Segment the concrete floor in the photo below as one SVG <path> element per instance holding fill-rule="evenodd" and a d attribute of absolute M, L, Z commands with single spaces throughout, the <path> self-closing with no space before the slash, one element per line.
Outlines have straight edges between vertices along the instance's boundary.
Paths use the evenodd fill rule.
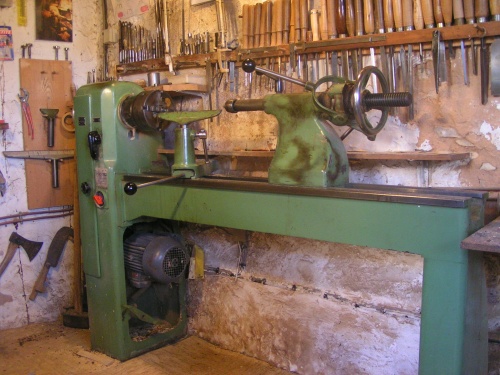
<path fill-rule="evenodd" d="M 49 323 L 47 324 L 34 324 L 19 328 L 0 331 L 0 374 L 40 375 L 47 374 L 96 374 L 116 375 L 131 374 L 146 374 L 151 375 L 160 374 L 179 375 L 192 374 L 221 375 L 225 374 L 238 375 L 282 375 L 290 373 L 273 367 L 267 363 L 236 353 L 221 349 L 195 336 L 191 336 L 175 344 L 161 348 L 125 362 L 120 362 L 100 353 L 90 351 L 90 335 L 88 330 L 73 329 L 65 327 L 60 323 Z"/>

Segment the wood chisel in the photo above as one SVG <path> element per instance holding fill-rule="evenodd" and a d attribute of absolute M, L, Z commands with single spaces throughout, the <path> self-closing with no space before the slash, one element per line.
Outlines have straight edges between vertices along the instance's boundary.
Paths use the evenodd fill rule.
<path fill-rule="evenodd" d="M 352 37 L 356 35 L 355 26 L 355 17 L 354 0 L 345 0 L 345 5 L 346 29 L 348 37 Z M 349 71 L 348 79 L 354 80 L 358 73 L 358 50 L 353 50 L 351 51 L 345 51 L 348 57 L 350 53 L 350 60 L 351 68 Z M 348 66 L 349 64 L 349 56 L 348 58 Z"/>
<path fill-rule="evenodd" d="M 393 11 L 392 0 L 383 0 L 384 14 L 384 20 L 385 32 L 390 33 L 394 31 L 394 24 Z M 390 92 L 395 92 L 395 76 L 394 51 L 394 47 L 389 45 L 388 50 L 388 70 L 389 72 L 387 78 L 388 78 L 389 88 Z M 391 108 L 389 113 L 394 114 L 394 108 Z"/>
<path fill-rule="evenodd" d="M 444 23 L 447 27 L 452 25 L 453 15 L 453 4 L 452 0 L 441 0 L 441 5 Z M 448 45 L 448 49 L 450 58 L 455 58 L 455 52 L 453 46 L 453 41 L 449 39 Z"/>
<path fill-rule="evenodd" d="M 480 47 L 480 62 L 481 66 L 480 67 L 481 89 L 481 104 L 486 105 L 488 101 L 488 83 L 489 79 L 488 75 L 489 71 L 488 55 L 487 46 L 485 41 L 485 37 L 482 37 Z"/>
<path fill-rule="evenodd" d="M 445 56 L 444 45 L 442 41 L 440 30 L 436 30 L 433 32 L 432 47 L 433 61 L 434 71 L 435 85 L 436 93 L 439 93 L 439 87 L 441 83 L 447 81 L 446 74 L 446 68 L 444 60 Z"/>
<path fill-rule="evenodd" d="M 337 35 L 341 38 L 345 38 L 347 36 L 346 15 L 346 6 L 344 0 L 335 0 L 335 22 L 337 31 Z M 343 49 L 341 52 L 341 66 L 342 72 L 341 70 L 342 77 L 349 79 L 349 60 L 348 51 Z"/>
<path fill-rule="evenodd" d="M 491 85 L 491 94 L 494 96 L 500 96 L 500 39 L 496 38 L 492 43 L 490 49 L 490 63 Z"/>
<path fill-rule="evenodd" d="M 460 0 L 452 0 L 453 13 L 454 23 L 456 25 L 462 25 L 465 23 L 464 8 L 464 3 Z M 464 85 L 469 86 L 470 84 L 468 69 L 468 56 L 467 51 L 465 45 L 464 39 L 460 39 L 460 48 L 462 64 L 462 68 L 464 80 Z"/>

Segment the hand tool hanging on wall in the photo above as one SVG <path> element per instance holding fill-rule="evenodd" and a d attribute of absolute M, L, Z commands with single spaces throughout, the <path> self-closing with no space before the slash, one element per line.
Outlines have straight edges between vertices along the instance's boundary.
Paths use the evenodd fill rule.
<path fill-rule="evenodd" d="M 31 293 L 29 298 L 31 301 L 35 300 L 38 293 L 44 293 L 46 288 L 45 287 L 45 281 L 47 277 L 50 267 L 56 267 L 64 249 L 67 241 L 74 236 L 73 228 L 67 227 L 63 227 L 58 230 L 51 243 L 48 250 L 46 259 L 44 263 L 43 267 L 34 285 Z"/>
<path fill-rule="evenodd" d="M 29 104 L 28 102 L 29 98 L 29 93 L 26 89 L 22 88 L 20 88 L 22 95 L 18 94 L 19 99 L 21 103 L 22 110 L 24 115 L 27 126 L 28 131 L 28 135 L 31 136 L 31 139 L 34 139 L 34 129 L 32 116 Z"/>
<path fill-rule="evenodd" d="M 487 47 L 484 35 L 481 39 L 480 50 L 480 62 L 481 66 L 480 67 L 481 71 L 480 75 L 481 81 L 481 104 L 486 105 L 488 101 L 488 87 L 489 77 L 488 75 L 489 71 L 488 52 Z"/>
<path fill-rule="evenodd" d="M 25 251 L 28 257 L 30 262 L 35 258 L 42 246 L 44 242 L 37 242 L 29 240 L 21 236 L 17 232 L 12 232 L 9 239 L 9 243 L 6 254 L 1 263 L 0 264 L 0 277 L 1 277 L 14 256 L 15 252 L 18 247 L 22 247 Z"/>
<path fill-rule="evenodd" d="M 54 46 L 53 47 L 53 48 L 55 52 L 55 59 L 57 62 L 58 58 L 59 60 L 58 55 L 59 52 L 60 46 L 56 46 L 58 45 Z"/>
<path fill-rule="evenodd" d="M 64 159 L 73 158 L 74 156 L 74 150 L 65 150 L 63 151 L 4 151 L 3 153 L 5 157 L 12 158 L 24 159 L 45 160 L 51 164 L 52 168 L 52 188 L 59 188 L 59 182 L 58 163 L 63 161 Z"/>
<path fill-rule="evenodd" d="M 43 117 L 47 119 L 48 124 L 47 143 L 48 147 L 52 147 L 54 146 L 55 124 L 56 117 L 59 111 L 59 109 L 53 109 L 41 108 L 40 111 L 41 112 Z M 94 81 L 95 83 L 95 78 Z"/>
<path fill-rule="evenodd" d="M 491 85 L 491 94 L 494 96 L 500 96 L 500 39 L 496 38 L 493 42 L 490 47 L 490 63 Z"/>
<path fill-rule="evenodd" d="M 2 196 L 3 197 L 6 191 L 6 181 L 0 169 L 0 196 Z"/>

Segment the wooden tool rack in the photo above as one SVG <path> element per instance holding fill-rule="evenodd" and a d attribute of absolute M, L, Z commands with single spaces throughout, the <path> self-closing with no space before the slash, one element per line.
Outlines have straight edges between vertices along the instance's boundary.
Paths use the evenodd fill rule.
<path fill-rule="evenodd" d="M 340 38 L 311 42 L 302 42 L 283 45 L 226 51 L 214 52 L 207 54 L 199 54 L 176 56 L 172 57 L 174 69 L 177 70 L 187 68 L 202 68 L 208 63 L 214 64 L 221 61 L 233 61 L 240 62 L 247 58 L 291 57 L 295 55 L 357 49 L 366 49 L 387 46 L 406 46 L 410 44 L 422 44 L 424 49 L 430 49 L 434 30 L 439 30 L 443 41 L 456 41 L 458 47 L 459 40 L 464 40 L 467 47 L 484 37 L 487 43 L 491 43 L 494 37 L 500 35 L 500 22 L 493 21 L 477 24 L 470 24 L 428 29 L 396 32 Z M 118 65 L 116 75 L 120 76 L 157 71 L 167 70 L 170 68 L 165 63 L 164 59 L 153 59 L 143 61 Z"/>

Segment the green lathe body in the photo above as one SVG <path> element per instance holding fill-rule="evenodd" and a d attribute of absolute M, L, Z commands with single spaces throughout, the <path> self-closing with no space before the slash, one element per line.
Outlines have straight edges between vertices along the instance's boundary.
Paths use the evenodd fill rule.
<path fill-rule="evenodd" d="M 152 336 L 140 343 L 130 339 L 123 255 L 123 233 L 131 224 L 156 218 L 235 228 L 408 252 L 421 255 L 424 261 L 419 374 L 484 374 L 487 370 L 486 292 L 481 253 L 460 249 L 461 241 L 483 225 L 484 193 L 363 185 L 326 188 L 278 185 L 262 182 L 232 181 L 212 178 L 182 179 L 138 189 L 134 196 L 123 193 L 125 182 L 152 181 L 149 171 L 159 158 L 157 151 L 162 146 L 160 133 L 142 133 L 132 138 L 119 119 L 117 107 L 124 96 L 137 94 L 142 89 L 131 83 L 116 82 L 88 85 L 80 88 L 75 99 L 75 114 L 79 184 L 87 184 L 90 191 L 80 192 L 83 256 L 87 284 L 92 348 L 123 360 L 182 337 L 187 332 L 184 300 L 185 282 L 172 287 L 176 290 L 166 297 L 165 305 L 178 305 L 170 315 L 179 315 L 177 325 L 168 332 Z M 102 138 L 97 159 L 90 157 L 88 138 L 89 131 L 98 131 Z M 105 203 L 98 208 L 92 198 L 97 192 L 101 192 Z"/>

